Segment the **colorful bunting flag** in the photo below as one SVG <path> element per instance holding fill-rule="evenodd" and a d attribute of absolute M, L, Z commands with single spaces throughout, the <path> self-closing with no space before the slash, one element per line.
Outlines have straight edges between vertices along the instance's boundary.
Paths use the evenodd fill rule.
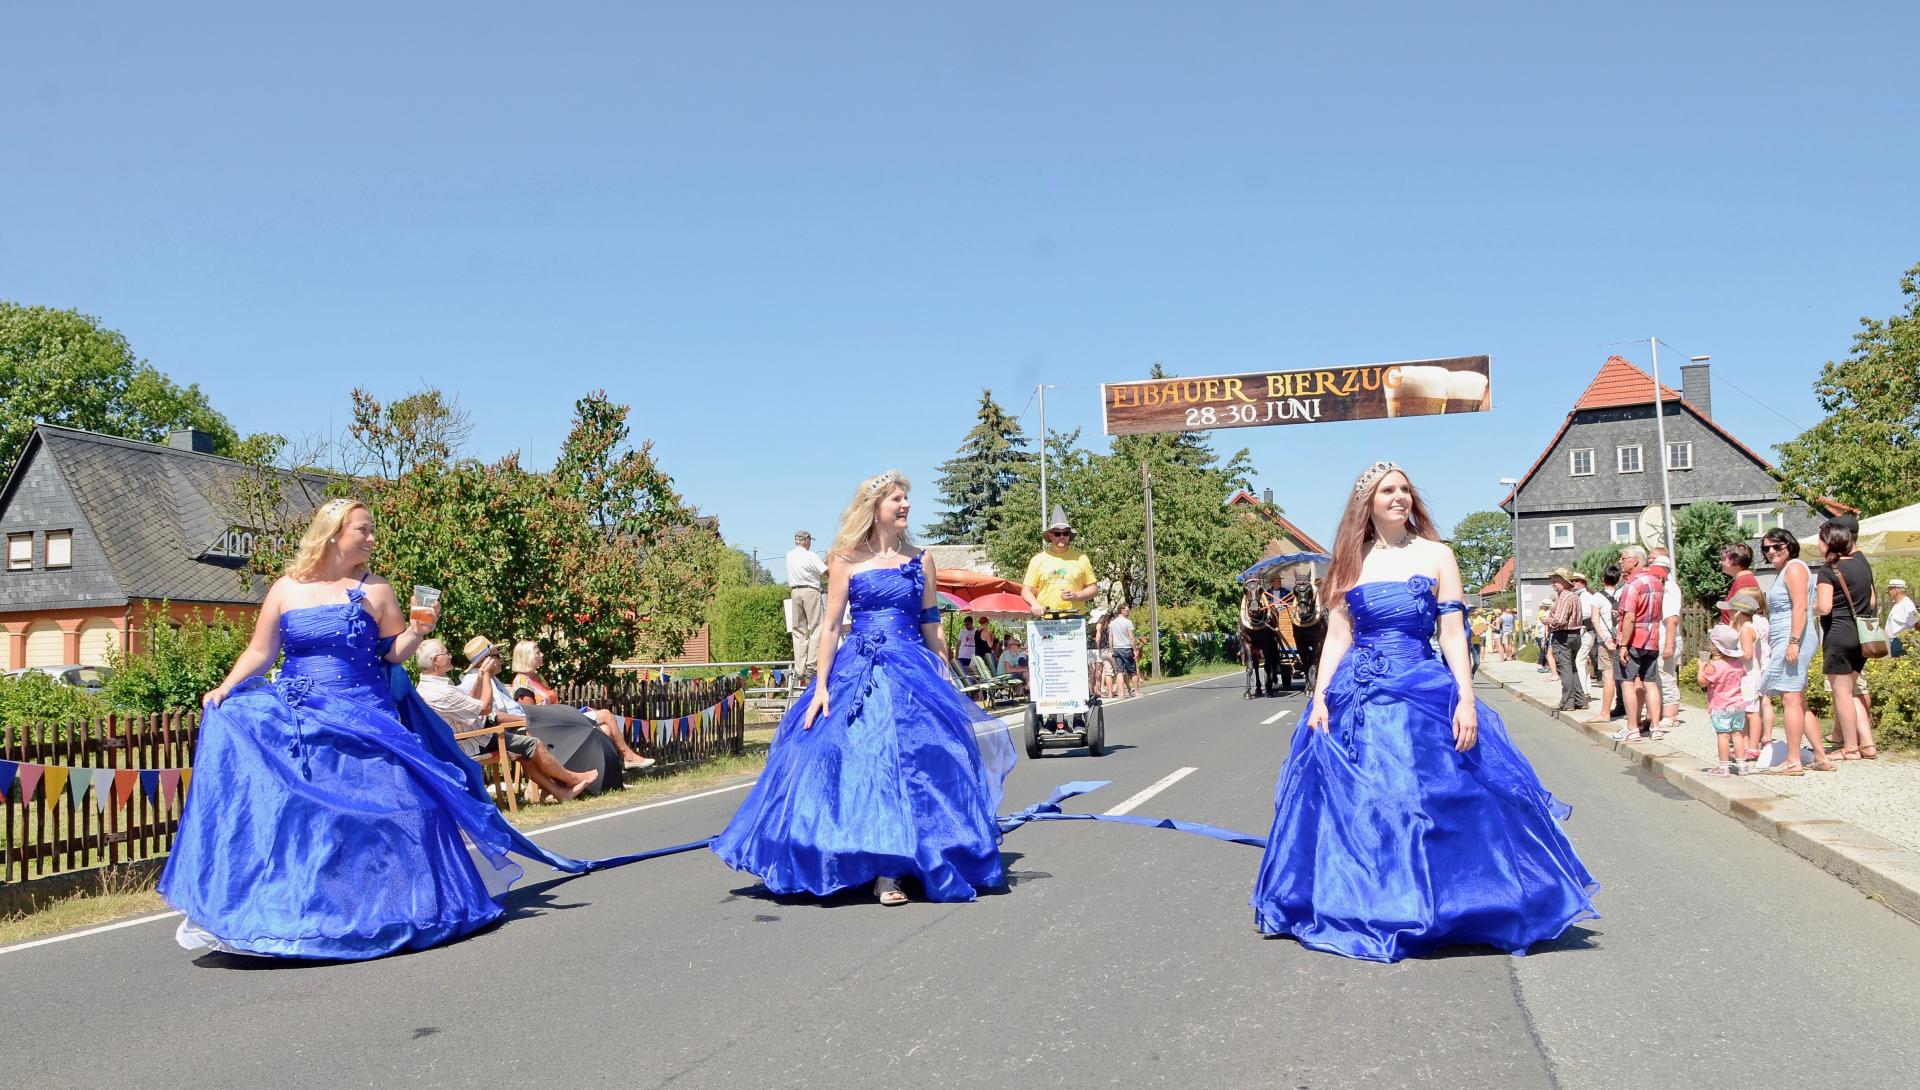
<path fill-rule="evenodd" d="M 184 768 L 179 771 L 179 780 L 183 798 L 190 788 L 190 783 L 193 776 L 193 769 L 189 768 Z"/>
<path fill-rule="evenodd" d="M 141 773 L 134 770 L 119 770 L 114 773 L 112 793 L 112 807 L 118 810 L 126 807 L 141 778 Z"/>
<path fill-rule="evenodd" d="M 41 765 L 22 763 L 18 771 L 18 778 L 20 785 L 20 792 L 17 802 L 23 805 L 31 801 L 37 787 L 43 778 L 45 767 Z"/>
<path fill-rule="evenodd" d="M 49 805 L 55 805 L 63 793 L 71 770 L 60 766 L 45 766 L 42 781 L 44 792 L 43 796 Z"/>
<path fill-rule="evenodd" d="M 169 803 L 173 800 L 180 781 L 180 769 L 164 769 L 159 771 L 159 778 L 162 804 Z"/>
<path fill-rule="evenodd" d="M 137 774 L 141 791 L 149 801 L 153 801 L 160 784 L 160 770 L 149 770 L 139 770 Z"/>
<path fill-rule="evenodd" d="M 68 778 L 67 787 L 69 795 L 73 804 L 78 805 L 83 804 L 94 770 L 84 767 L 68 768 Z"/>
<path fill-rule="evenodd" d="M 13 782 L 18 766 L 15 762 L 0 760 L 0 799 L 6 798 Z"/>

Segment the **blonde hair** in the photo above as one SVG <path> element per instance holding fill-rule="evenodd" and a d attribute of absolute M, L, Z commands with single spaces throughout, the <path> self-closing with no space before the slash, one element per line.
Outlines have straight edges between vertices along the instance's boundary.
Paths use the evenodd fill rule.
<path fill-rule="evenodd" d="M 535 674 L 534 655 L 540 650 L 537 640 L 523 639 L 514 644 L 511 659 L 511 667 L 516 674 Z"/>
<path fill-rule="evenodd" d="M 873 529 L 878 505 L 896 488 L 904 493 L 910 491 L 910 481 L 897 470 L 890 470 L 862 482 L 844 511 L 829 556 L 849 557 L 854 551 L 864 546 Z M 901 542 L 902 546 L 911 544 L 911 531 L 902 535 Z"/>
<path fill-rule="evenodd" d="M 294 556 L 287 565 L 286 574 L 297 580 L 306 580 L 315 576 L 324 560 L 327 548 L 353 510 L 370 510 L 364 502 L 349 498 L 337 498 L 324 504 L 317 510 L 302 537 Z"/>

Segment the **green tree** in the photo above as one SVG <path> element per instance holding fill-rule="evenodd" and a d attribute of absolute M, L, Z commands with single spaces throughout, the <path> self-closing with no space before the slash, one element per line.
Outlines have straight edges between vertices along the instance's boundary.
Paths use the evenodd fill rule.
<path fill-rule="evenodd" d="M 474 430 L 469 414 L 452 398 L 436 388 L 424 388 L 390 403 L 383 403 L 362 387 L 351 390 L 351 412 L 348 434 L 357 446 L 363 471 L 390 480 L 398 479 L 416 466 L 427 463 L 447 463 L 460 455 Z"/>
<path fill-rule="evenodd" d="M 1034 460 L 1020 423 L 993 399 L 991 389 L 983 389 L 976 424 L 966 433 L 955 457 L 940 465 L 938 487 L 945 514 L 925 531 L 931 541 L 943 544 L 972 544 L 981 542 L 1002 522 L 1006 493 L 1020 480 L 1023 469 Z"/>
<path fill-rule="evenodd" d="M 215 452 L 226 453 L 239 440 L 231 424 L 213 408 L 197 385 L 178 386 L 145 360 L 137 358 L 123 334 L 102 327 L 98 319 L 77 312 L 0 301 L 0 472 L 11 468 L 37 421 L 150 442 L 162 441 L 171 429 L 190 427 L 212 434 Z"/>
<path fill-rule="evenodd" d="M 1745 540 L 1733 509 L 1725 504 L 1710 500 L 1700 500 L 1689 505 L 1675 514 L 1674 531 L 1676 571 L 1683 593 L 1689 598 L 1708 607 L 1722 599 L 1731 584 L 1731 578 L 1722 571 L 1719 562 L 1720 552 L 1726 545 Z"/>
<path fill-rule="evenodd" d="M 1452 544 L 1466 588 L 1470 593 L 1491 582 L 1504 562 L 1512 556 L 1512 526 L 1509 517 L 1502 511 L 1488 510 L 1471 513 L 1457 523 L 1453 531 Z"/>
<path fill-rule="evenodd" d="M 1907 300 L 1905 310 L 1884 321 L 1863 317 L 1848 358 L 1826 363 L 1813 389 L 1826 417 L 1798 437 L 1777 446 L 1784 489 L 1817 509 L 1820 497 L 1831 497 L 1859 509 L 1863 517 L 1906 506 L 1920 491 L 1920 263 L 1905 272 L 1899 285 Z"/>
<path fill-rule="evenodd" d="M 109 652 L 108 663 L 114 672 L 100 694 L 107 704 L 123 712 L 148 713 L 197 708 L 202 695 L 221 684 L 250 640 L 252 626 L 217 609 L 209 616 L 195 609 L 177 629 L 171 623 L 165 605 L 147 607 L 143 615 L 145 648 L 137 655 Z"/>

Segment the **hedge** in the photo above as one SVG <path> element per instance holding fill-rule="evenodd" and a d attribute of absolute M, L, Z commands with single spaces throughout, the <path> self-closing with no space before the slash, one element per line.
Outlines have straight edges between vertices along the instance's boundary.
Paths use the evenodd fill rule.
<path fill-rule="evenodd" d="M 789 588 L 777 585 L 728 587 L 718 593 L 710 614 L 710 655 L 714 662 L 778 661 L 792 658 L 792 641 L 787 631 L 783 604 L 789 595 Z"/>

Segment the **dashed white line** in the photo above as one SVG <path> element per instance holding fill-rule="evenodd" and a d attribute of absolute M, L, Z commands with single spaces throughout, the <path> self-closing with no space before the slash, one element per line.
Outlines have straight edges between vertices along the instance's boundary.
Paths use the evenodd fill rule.
<path fill-rule="evenodd" d="M 1292 713 L 1292 709 L 1287 709 L 1276 713 L 1262 721 L 1260 725 L 1272 725 Z"/>
<path fill-rule="evenodd" d="M 1196 771 L 1196 767 L 1183 767 L 1169 774 L 1106 812 L 1107 815 L 1125 815 L 1170 786 Z"/>

